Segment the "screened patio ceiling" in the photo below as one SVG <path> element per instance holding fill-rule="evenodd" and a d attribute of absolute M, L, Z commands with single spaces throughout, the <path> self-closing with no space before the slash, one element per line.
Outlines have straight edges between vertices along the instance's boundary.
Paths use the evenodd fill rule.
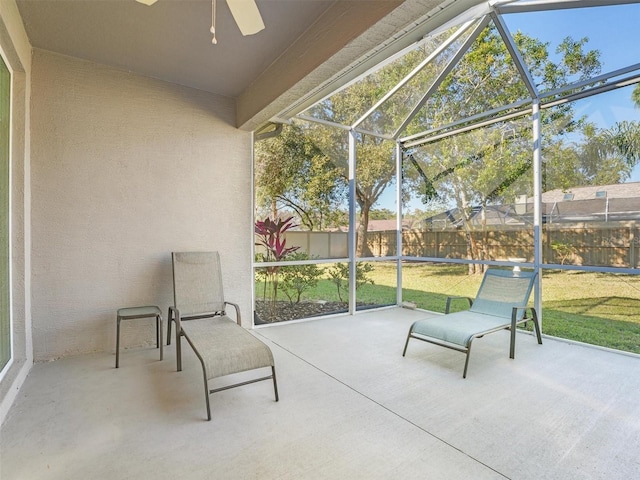
<path fill-rule="evenodd" d="M 635 0 L 498 0 L 481 4 L 450 21 L 411 46 L 394 55 L 298 114 L 297 118 L 351 130 L 357 133 L 398 141 L 407 148 L 449 133 L 504 121 L 531 113 L 535 104 L 544 109 L 592 95 L 634 84 L 640 82 L 640 65 L 634 48 L 623 48 L 635 44 L 634 32 L 628 19 L 640 20 L 640 4 Z M 491 87 L 484 92 L 470 88 L 455 88 L 456 84 L 464 83 L 469 77 L 460 65 L 465 55 L 477 55 L 479 51 L 489 62 L 500 62 L 502 71 L 509 69 L 511 79 L 508 84 L 497 84 L 498 76 L 482 79 Z M 593 49 L 579 65 L 564 65 L 569 73 L 561 81 L 543 66 L 542 58 L 535 55 L 544 49 L 538 47 L 549 47 L 550 55 L 556 54 L 561 62 L 560 54 L 570 51 L 582 54 L 584 48 Z M 489 44 L 485 40 L 498 36 L 503 45 L 502 51 L 483 51 L 482 46 Z M 366 101 L 355 105 L 348 100 L 355 91 L 366 92 Z M 561 31 L 562 41 L 549 37 L 550 30 Z M 583 63 L 595 54 L 593 69 Z M 501 92 L 500 96 L 490 94 L 497 89 Z M 470 98 L 459 97 L 472 91 Z"/>

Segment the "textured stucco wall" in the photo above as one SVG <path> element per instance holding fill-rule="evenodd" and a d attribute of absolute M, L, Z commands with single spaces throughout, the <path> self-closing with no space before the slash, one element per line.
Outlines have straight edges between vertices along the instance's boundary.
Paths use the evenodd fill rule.
<path fill-rule="evenodd" d="M 34 359 L 46 360 L 68 355 L 97 351 L 113 351 L 115 343 L 115 312 L 118 307 L 151 304 L 159 305 L 165 314 L 172 297 L 170 251 L 188 250 L 220 250 L 227 298 L 241 305 L 244 325 L 251 325 L 251 134 L 235 129 L 235 104 L 230 99 L 136 75 L 104 66 L 35 49 L 32 63 L 31 144 L 32 172 L 32 286 Z M 126 347 L 153 341 L 152 320 L 123 322 L 123 342 Z"/>

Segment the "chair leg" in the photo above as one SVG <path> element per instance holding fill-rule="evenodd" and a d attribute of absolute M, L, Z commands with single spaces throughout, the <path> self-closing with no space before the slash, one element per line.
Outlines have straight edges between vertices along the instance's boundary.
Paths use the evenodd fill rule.
<path fill-rule="evenodd" d="M 469 361 L 471 348 L 471 343 L 469 343 L 468 347 L 467 345 L 467 350 L 465 364 L 463 374 L 463 379 L 465 379 L 466 378 Z"/>
<path fill-rule="evenodd" d="M 538 344 L 542 344 L 542 341 L 540 327 L 539 323 L 535 309 L 532 309 L 532 318 L 534 326 L 534 328 L 537 338 Z"/>
<path fill-rule="evenodd" d="M 210 393 L 208 385 L 208 381 L 207 377 L 206 372 L 203 367 L 204 384 L 205 392 L 205 396 L 207 415 L 207 420 L 210 421 L 212 420 L 210 405 Z"/>
<path fill-rule="evenodd" d="M 411 337 L 411 329 L 410 329 L 408 334 L 407 337 L 404 348 L 402 355 L 404 357 L 406 353 L 409 341 Z"/>
<path fill-rule="evenodd" d="M 208 385 L 208 376 L 204 360 L 189 338 L 186 335 L 185 338 L 190 345 L 194 353 L 199 360 L 201 364 L 203 376 L 205 394 L 205 398 L 207 413 L 207 420 L 210 421 L 212 417 L 211 416 L 210 401 L 209 396 L 211 392 Z M 180 351 L 181 340 L 180 335 L 176 327 L 176 347 L 177 351 Z M 178 353 L 178 371 L 182 370 L 181 369 L 181 359 Z"/>
<path fill-rule="evenodd" d="M 172 322 L 171 308 L 169 308 L 169 310 L 167 318 L 167 345 L 170 345 L 171 343 L 171 320 Z"/>
<path fill-rule="evenodd" d="M 182 371 L 181 344 L 181 332 L 179 328 L 178 329 L 178 324 L 176 321 L 175 337 L 176 335 L 176 355 L 177 367 L 177 371 Z M 204 365 L 203 363 L 203 367 L 204 369 Z"/>
<path fill-rule="evenodd" d="M 163 360 L 163 335 L 162 331 L 163 327 L 163 320 L 161 315 L 158 315 L 157 318 L 157 338 L 160 351 L 160 360 Z"/>
<path fill-rule="evenodd" d="M 115 367 L 119 369 L 119 355 L 120 335 L 120 325 L 121 319 L 119 316 L 117 319 L 117 328 L 116 349 L 116 362 Z"/>
<path fill-rule="evenodd" d="M 278 390 L 277 385 L 276 377 L 275 366 L 272 366 L 272 376 L 273 380 L 275 397 L 275 401 L 278 402 L 279 400 Z"/>
<path fill-rule="evenodd" d="M 510 358 L 513 359 L 515 358 L 515 350 L 516 334 L 516 330 L 517 330 L 515 326 L 510 327 Z"/>
<path fill-rule="evenodd" d="M 177 371 L 182 371 L 181 352 L 181 342 L 180 333 L 179 333 L 176 328 L 176 355 L 177 367 Z"/>
<path fill-rule="evenodd" d="M 207 414 L 207 420 L 211 422 L 212 415 L 211 417 L 210 400 L 209 396 L 211 392 L 208 385 L 208 377 L 204 361 L 198 352 L 194 348 L 194 352 L 200 361 L 201 363 L 203 375 L 204 385 L 205 399 Z M 189 342 L 193 348 L 193 344 L 189 341 Z"/>
<path fill-rule="evenodd" d="M 179 318 L 175 318 L 174 317 L 174 313 L 179 317 L 179 312 L 175 311 L 172 307 L 170 307 L 168 317 L 168 335 L 167 344 L 170 345 L 171 331 L 171 323 L 173 319 L 176 325 L 175 333 L 176 339 L 176 353 L 177 371 L 182 371 L 181 352 L 181 339 L 182 333 L 179 327 Z"/>

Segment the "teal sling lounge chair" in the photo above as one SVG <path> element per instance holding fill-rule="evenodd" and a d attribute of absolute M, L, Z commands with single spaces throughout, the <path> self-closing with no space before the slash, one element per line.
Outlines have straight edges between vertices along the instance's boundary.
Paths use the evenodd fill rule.
<path fill-rule="evenodd" d="M 411 326 L 404 347 L 403 356 L 406 355 L 409 340 L 413 338 L 466 353 L 466 359 L 462 378 L 466 378 L 471 348 L 473 340 L 494 332 L 505 329 L 511 329 L 510 346 L 510 358 L 514 359 L 515 349 L 516 325 L 529 321 L 533 322 L 538 343 L 542 344 L 540 329 L 536 309 L 526 306 L 536 278 L 535 272 L 516 272 L 508 270 L 488 269 L 485 274 L 475 300 L 468 299 L 470 306 L 469 310 L 453 313 L 449 312 L 452 297 L 447 298 L 446 315 L 419 320 Z"/>

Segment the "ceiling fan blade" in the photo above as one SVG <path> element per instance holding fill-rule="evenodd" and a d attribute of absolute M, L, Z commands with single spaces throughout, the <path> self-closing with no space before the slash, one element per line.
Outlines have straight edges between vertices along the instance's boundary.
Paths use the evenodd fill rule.
<path fill-rule="evenodd" d="M 153 5 L 158 0 L 135 0 L 138 2 L 146 5 L 149 6 Z"/>
<path fill-rule="evenodd" d="M 257 33 L 265 28 L 263 21 L 255 0 L 227 0 L 227 3 L 234 18 L 240 30 L 243 35 L 251 35 Z"/>

